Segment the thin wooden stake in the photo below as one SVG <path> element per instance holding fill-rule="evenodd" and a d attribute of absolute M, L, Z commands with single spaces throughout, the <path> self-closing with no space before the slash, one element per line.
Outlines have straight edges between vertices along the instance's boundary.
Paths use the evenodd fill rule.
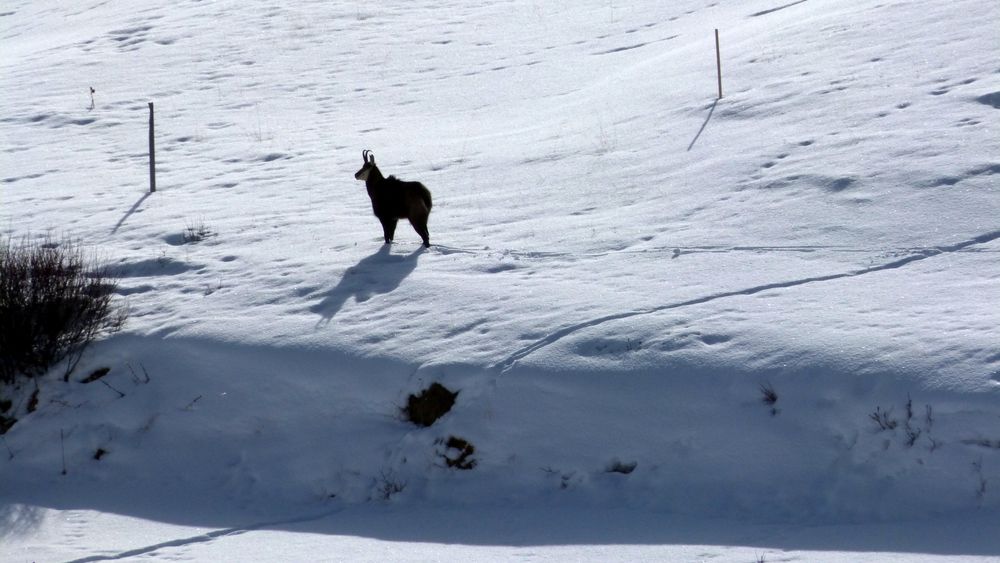
<path fill-rule="evenodd" d="M 154 121 L 154 106 L 153 102 L 148 102 L 149 110 L 149 162 L 150 184 L 150 193 L 156 192 L 155 161 Z"/>
<path fill-rule="evenodd" d="M 719 33 L 718 29 L 715 29 L 715 35 L 716 53 L 717 65 L 718 87 L 718 97 L 720 100 L 723 96 L 722 86 L 721 67 L 721 57 L 720 50 Z"/>

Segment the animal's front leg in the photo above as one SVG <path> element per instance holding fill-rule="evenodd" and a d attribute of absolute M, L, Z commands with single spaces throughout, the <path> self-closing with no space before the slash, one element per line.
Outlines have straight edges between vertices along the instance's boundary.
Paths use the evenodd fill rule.
<path fill-rule="evenodd" d="M 385 244 L 392 243 L 394 236 L 394 231 L 395 231 L 398 219 L 394 218 L 380 218 L 380 221 L 383 227 Z"/>

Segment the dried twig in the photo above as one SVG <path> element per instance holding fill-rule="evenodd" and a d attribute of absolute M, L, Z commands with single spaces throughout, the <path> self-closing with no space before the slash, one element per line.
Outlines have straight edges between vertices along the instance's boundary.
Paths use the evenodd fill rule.
<path fill-rule="evenodd" d="M 121 397 L 119 398 L 124 398 L 125 396 L 126 395 L 111 385 L 107 382 L 102 379 L 98 381 L 103 384 L 110 389 L 115 392 Z"/>
<path fill-rule="evenodd" d="M 61 475 L 67 475 L 66 459 L 65 452 L 64 431 L 60 428 L 60 435 L 62 458 L 62 470 Z"/>

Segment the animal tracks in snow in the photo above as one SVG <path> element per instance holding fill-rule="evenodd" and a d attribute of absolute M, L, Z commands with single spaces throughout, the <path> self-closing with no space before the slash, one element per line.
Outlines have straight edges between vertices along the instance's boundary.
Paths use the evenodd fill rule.
<path fill-rule="evenodd" d="M 923 187 L 934 187 L 953 186 L 963 181 L 983 176 L 991 176 L 996 174 L 1000 174 L 1000 164 L 987 164 L 969 169 L 963 174 L 955 176 L 942 176 L 931 180 Z"/>
<path fill-rule="evenodd" d="M 971 84 L 978 80 L 975 78 L 969 78 L 964 80 L 946 85 L 947 80 L 943 79 L 936 82 L 940 85 L 929 93 L 934 96 L 939 96 L 950 93 L 955 88 Z"/>

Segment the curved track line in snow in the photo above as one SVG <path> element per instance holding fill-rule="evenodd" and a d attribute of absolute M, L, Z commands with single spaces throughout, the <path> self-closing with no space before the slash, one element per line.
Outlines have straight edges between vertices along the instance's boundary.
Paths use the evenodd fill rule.
<path fill-rule="evenodd" d="M 672 259 L 689 254 L 716 253 L 722 254 L 743 252 L 756 253 L 826 253 L 877 254 L 888 255 L 937 253 L 940 247 L 890 247 L 870 248 L 829 245 L 733 245 L 661 246 L 642 248 L 625 248 L 616 250 L 588 252 L 536 251 L 525 250 L 476 248 L 461 248 L 435 244 L 431 249 L 441 254 L 464 254 L 472 256 L 500 255 L 523 259 L 576 258 L 597 258 L 627 254 L 671 254 Z M 995 253 L 1000 251 L 971 248 L 961 248 L 951 252 Z M 393 243 L 399 245 L 407 243 Z"/>
<path fill-rule="evenodd" d="M 643 310 L 618 313 L 596 318 L 565 327 L 554 332 L 530 345 L 522 348 L 492 367 L 504 373 L 510 370 L 518 361 L 540 349 L 552 344 L 573 333 L 612 321 L 696 305 L 730 297 L 747 296 L 774 289 L 785 289 L 810 284 L 862 276 L 867 274 L 900 268 L 908 264 L 944 254 L 958 252 L 972 246 L 988 243 L 1000 238 L 1000 229 L 950 246 L 940 246 L 924 249 L 918 253 L 890 262 L 854 271 L 776 282 L 738 290 L 723 292 Z"/>
<path fill-rule="evenodd" d="M 92 562 L 118 560 L 150 554 L 162 549 L 174 547 L 181 547 L 194 544 L 210 542 L 223 537 L 238 535 L 248 532 L 270 527 L 315 521 L 336 513 L 337 510 L 295 518 L 251 524 L 245 526 L 221 529 L 189 537 L 172 540 L 120 552 L 116 554 L 90 556 L 70 561 L 67 563 L 88 563 Z"/>

